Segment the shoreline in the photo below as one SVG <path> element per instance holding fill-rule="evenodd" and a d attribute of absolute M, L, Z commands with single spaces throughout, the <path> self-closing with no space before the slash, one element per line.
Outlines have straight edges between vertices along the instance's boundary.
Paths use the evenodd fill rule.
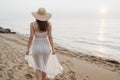
<path fill-rule="evenodd" d="M 99 57 L 86 54 L 78 52 L 71 50 L 68 49 L 63 47 L 58 44 L 54 43 L 54 44 L 58 59 L 62 65 L 64 69 L 64 70 L 63 74 L 58 75 L 55 79 L 62 80 L 67 80 L 65 79 L 72 80 L 101 80 L 101 79 L 105 80 L 109 78 L 111 78 L 108 80 L 120 80 L 120 72 L 120 63 L 116 61 Z M 0 72 L 1 70 L 0 77 L 1 75 L 0 79 L 5 80 L 11 79 L 14 80 L 24 80 L 28 79 L 31 80 L 35 80 L 35 75 L 33 69 L 34 68 L 30 68 L 27 63 L 26 63 L 24 59 L 25 53 L 27 47 L 28 37 L 24 36 L 25 35 L 18 34 L 0 33 L 0 52 L 1 50 L 0 57 Z M 105 76 L 106 77 L 100 77 L 98 76 L 103 76 L 103 72 Z M 116 79 L 111 79 L 114 77 L 116 77 Z M 92 74 L 89 72 L 93 72 Z M 97 74 L 95 73 L 97 72 Z M 117 79 L 118 77 L 119 79 Z M 5 58 L 6 57 L 8 58 Z M 97 71 L 96 70 L 97 68 Z M 87 70 L 89 71 L 86 71 Z"/>
<path fill-rule="evenodd" d="M 103 58 L 95 55 L 90 54 L 90 52 L 82 52 L 75 50 L 74 50 L 70 48 L 64 47 L 61 45 L 58 44 L 60 43 L 55 43 L 55 44 L 60 46 L 58 47 L 61 47 L 74 52 L 79 53 L 80 53 L 91 56 L 101 58 Z M 11 33 L 9 34 L 16 34 L 21 35 L 27 37 L 29 37 L 29 34 L 24 34 L 11 30 L 13 29 L 1 27 L 0 28 L 5 29 L 7 29 L 11 31 L 7 34 Z M 105 58 L 109 61 L 107 62 L 116 63 L 120 63 L 119 61 L 111 58 L 104 57 L 103 60 Z M 1 32 L 0 31 L 0 33 L 1 33 Z M 6 32 L 5 31 L 5 33 L 6 33 Z M 88 54 L 86 54 L 86 53 L 87 53 Z"/>
<path fill-rule="evenodd" d="M 61 46 L 58 45 L 60 44 L 55 43 L 56 47 L 55 45 L 55 50 L 57 50 L 61 53 L 60 54 L 68 56 L 72 58 L 74 57 L 80 60 L 89 61 L 87 62 L 95 64 L 99 65 L 99 66 L 114 72 L 118 72 L 116 73 L 120 74 L 120 63 L 118 61 L 106 58 L 92 55 L 87 54 L 76 51 L 71 50 Z M 106 67 L 107 66 L 109 67 Z"/>

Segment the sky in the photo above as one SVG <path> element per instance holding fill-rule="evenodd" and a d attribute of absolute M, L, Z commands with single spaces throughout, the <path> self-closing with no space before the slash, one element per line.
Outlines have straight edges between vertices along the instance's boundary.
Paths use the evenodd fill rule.
<path fill-rule="evenodd" d="M 0 0 L 0 18 L 5 19 L 3 18 L 9 17 L 13 17 L 14 19 L 15 15 L 16 15 L 20 17 L 27 16 L 25 17 L 29 17 L 31 14 L 31 12 L 35 11 L 39 8 L 42 7 L 46 8 L 48 12 L 51 12 L 56 18 L 56 16 L 60 18 L 60 17 L 64 18 L 63 17 L 69 18 L 70 17 L 89 18 L 96 18 L 100 17 L 103 13 L 101 13 L 102 8 L 103 9 L 105 10 L 104 13 L 104 15 L 108 17 L 109 18 L 120 18 L 120 0 Z"/>

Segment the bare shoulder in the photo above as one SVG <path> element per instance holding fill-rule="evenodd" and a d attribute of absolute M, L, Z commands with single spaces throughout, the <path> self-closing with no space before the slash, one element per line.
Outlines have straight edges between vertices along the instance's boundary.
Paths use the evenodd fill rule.
<path fill-rule="evenodd" d="M 29 23 L 32 24 L 35 22 L 33 21 L 31 22 Z"/>
<path fill-rule="evenodd" d="M 30 22 L 30 27 L 32 27 L 33 23 L 34 22 Z"/>
<path fill-rule="evenodd" d="M 30 23 L 30 28 L 34 29 L 35 21 L 34 21 Z"/>
<path fill-rule="evenodd" d="M 31 24 L 29 25 L 32 25 L 36 22 L 34 21 L 29 23 Z"/>

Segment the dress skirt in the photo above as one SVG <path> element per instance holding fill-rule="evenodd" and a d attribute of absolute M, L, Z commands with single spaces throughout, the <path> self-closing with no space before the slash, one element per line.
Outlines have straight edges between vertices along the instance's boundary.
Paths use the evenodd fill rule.
<path fill-rule="evenodd" d="M 33 67 L 34 70 L 37 70 L 35 69 L 43 71 L 47 74 L 47 77 L 52 79 L 53 78 L 58 74 L 63 72 L 63 68 L 59 62 L 57 58 L 56 54 L 52 54 L 51 46 L 50 43 L 47 38 L 34 38 L 29 51 L 29 55 L 25 55 L 25 59 L 30 67 Z"/>

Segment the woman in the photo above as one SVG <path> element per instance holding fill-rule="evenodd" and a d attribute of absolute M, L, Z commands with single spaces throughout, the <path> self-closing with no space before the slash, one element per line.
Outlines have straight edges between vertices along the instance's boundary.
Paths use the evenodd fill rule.
<path fill-rule="evenodd" d="M 47 11 L 43 8 L 39 8 L 37 12 L 33 12 L 32 15 L 35 17 L 36 21 L 32 22 L 30 25 L 30 35 L 28 43 L 28 47 L 26 53 L 25 58 L 28 62 L 29 66 L 33 67 L 36 72 L 36 76 L 37 80 L 46 80 L 46 76 L 48 76 L 48 78 L 54 78 L 57 74 L 62 72 L 63 68 L 62 67 L 57 60 L 56 56 L 55 55 L 55 50 L 53 44 L 52 31 L 52 27 L 50 22 L 47 21 L 51 18 L 51 14 L 46 12 Z M 56 63 L 55 61 L 56 59 Z"/>

